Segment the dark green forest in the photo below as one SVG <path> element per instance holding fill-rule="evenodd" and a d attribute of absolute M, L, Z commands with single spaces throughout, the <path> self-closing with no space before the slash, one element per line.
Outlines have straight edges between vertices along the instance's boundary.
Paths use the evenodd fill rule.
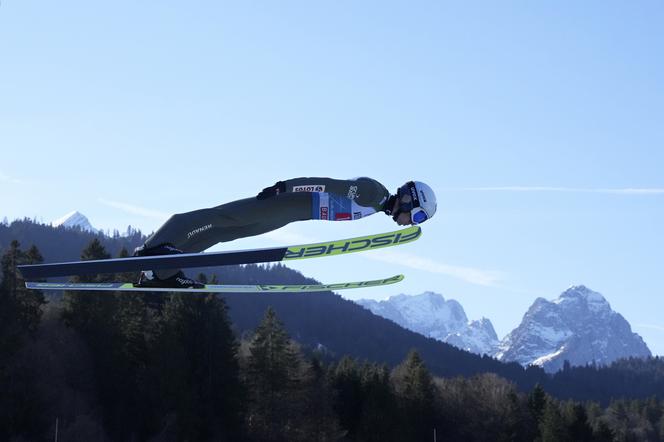
<path fill-rule="evenodd" d="M 283 301 L 300 302 L 303 297 L 264 297 L 254 303 L 261 313 L 254 319 L 234 311 L 247 305 L 212 295 L 179 294 L 66 292 L 62 297 L 46 297 L 44 293 L 26 290 L 16 265 L 43 262 L 41 250 L 32 245 L 24 249 L 17 240 L 2 245 L 0 296 L 0 440 L 54 440 L 57 428 L 58 440 L 165 440 L 290 441 L 330 440 L 349 441 L 495 440 L 618 440 L 664 440 L 664 365 L 659 358 L 622 360 L 607 367 L 566 367 L 551 377 L 538 370 L 504 371 L 524 379 L 510 379 L 489 370 L 465 376 L 434 373 L 418 345 L 402 353 L 400 359 L 392 363 L 330 351 L 301 329 L 298 337 L 289 333 L 291 316 Z M 240 266 L 219 274 L 200 274 L 198 278 L 249 283 L 267 278 L 296 278 L 292 271 L 282 266 Z M 100 237 L 94 237 L 79 252 L 81 259 L 99 259 L 129 255 L 126 247 L 110 254 Z M 123 281 L 135 279 L 135 273 L 77 278 L 81 281 Z M 314 299 L 330 301 L 339 297 L 330 293 Z M 361 307 L 357 318 L 364 318 Z"/>

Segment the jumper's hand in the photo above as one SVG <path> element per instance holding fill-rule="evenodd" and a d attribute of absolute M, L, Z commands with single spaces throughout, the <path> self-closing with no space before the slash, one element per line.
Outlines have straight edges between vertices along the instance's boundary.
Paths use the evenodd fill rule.
<path fill-rule="evenodd" d="M 284 181 L 278 181 L 275 185 L 265 188 L 255 197 L 260 200 L 275 196 L 286 191 L 286 185 Z"/>

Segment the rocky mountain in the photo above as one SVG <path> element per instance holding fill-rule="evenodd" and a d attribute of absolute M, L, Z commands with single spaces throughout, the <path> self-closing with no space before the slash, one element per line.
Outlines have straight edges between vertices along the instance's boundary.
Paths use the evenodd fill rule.
<path fill-rule="evenodd" d="M 389 319 L 407 329 L 452 345 L 458 348 L 478 354 L 494 354 L 498 347 L 499 342 L 491 322 L 486 318 L 476 321 L 469 321 L 462 306 L 455 300 L 445 300 L 442 295 L 431 292 L 426 292 L 419 295 L 411 296 L 401 294 L 382 301 L 362 299 L 356 302 L 377 315 Z"/>
<path fill-rule="evenodd" d="M 94 228 L 86 216 L 77 211 L 73 211 L 56 220 L 51 223 L 54 227 L 65 226 L 63 227 L 71 228 L 80 227 L 81 230 L 86 231 L 93 233 L 99 233 L 98 229 Z"/>
<path fill-rule="evenodd" d="M 571 287 L 551 302 L 539 297 L 524 316 L 521 324 L 502 341 L 496 356 L 501 361 L 516 361 L 523 365 L 535 365 L 543 367 L 546 371 L 554 372 L 562 368 L 565 360 L 569 361 L 571 365 L 583 365 L 595 363 L 599 365 L 608 364 L 622 357 L 649 357 L 651 353 L 644 341 L 638 334 L 632 332 L 630 325 L 623 316 L 611 309 L 610 305 L 602 295 L 581 285 Z"/>

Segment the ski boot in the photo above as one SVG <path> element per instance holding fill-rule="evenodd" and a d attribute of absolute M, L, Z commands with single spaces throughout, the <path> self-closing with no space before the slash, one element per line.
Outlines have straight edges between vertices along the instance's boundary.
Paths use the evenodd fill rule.
<path fill-rule="evenodd" d="M 155 288 L 200 289 L 205 287 L 205 285 L 185 276 L 183 272 L 179 270 L 176 274 L 164 279 L 161 279 L 156 276 L 153 271 L 142 271 L 139 278 L 138 282 L 133 284 L 135 287 L 148 288 Z"/>
<path fill-rule="evenodd" d="M 133 256 L 137 257 L 144 256 L 156 256 L 163 255 L 180 254 L 184 253 L 182 250 L 175 247 L 169 243 L 164 243 L 158 245 L 154 247 L 146 248 L 145 244 L 134 249 Z"/>
<path fill-rule="evenodd" d="M 133 285 L 136 287 L 164 288 L 204 288 L 204 284 L 198 282 L 188 277 L 180 270 L 174 275 L 162 279 L 157 276 L 154 271 L 141 271 L 138 282 Z M 145 256 L 154 256 L 180 254 L 185 253 L 169 243 L 165 243 L 154 247 L 148 248 L 144 245 L 136 248 L 133 255 L 138 257 Z"/>

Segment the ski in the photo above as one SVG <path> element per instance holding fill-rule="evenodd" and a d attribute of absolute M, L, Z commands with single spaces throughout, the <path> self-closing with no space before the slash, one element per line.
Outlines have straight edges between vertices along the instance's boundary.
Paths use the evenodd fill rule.
<path fill-rule="evenodd" d="M 232 251 L 136 257 L 26 265 L 17 266 L 25 280 L 62 276 L 126 272 L 144 270 L 173 269 L 199 267 L 209 267 L 231 265 L 284 261 L 340 255 L 400 245 L 417 240 L 421 235 L 421 229 L 418 225 L 399 230 L 380 234 L 364 236 L 342 240 L 285 247 Z"/>
<path fill-rule="evenodd" d="M 224 293 L 301 293 L 352 289 L 381 286 L 397 283 L 404 279 L 404 275 L 396 275 L 389 278 L 374 280 L 330 284 L 308 285 L 271 285 L 267 284 L 253 285 L 207 285 L 203 288 L 164 288 L 136 287 L 131 283 L 58 283 L 36 282 L 26 282 L 27 289 L 48 290 L 108 291 L 165 292 Z"/>

